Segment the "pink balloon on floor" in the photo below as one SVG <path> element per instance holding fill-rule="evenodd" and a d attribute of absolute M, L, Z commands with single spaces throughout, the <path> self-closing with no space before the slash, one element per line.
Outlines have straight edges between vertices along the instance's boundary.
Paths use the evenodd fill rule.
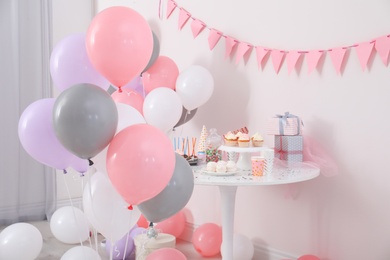
<path fill-rule="evenodd" d="M 222 228 L 214 223 L 207 223 L 200 226 L 194 231 L 192 241 L 194 247 L 199 254 L 205 257 L 214 256 L 220 253 L 220 249 L 222 242 Z"/>
<path fill-rule="evenodd" d="M 314 255 L 304 255 L 300 257 L 299 256 L 298 260 L 320 260 L 320 258 Z"/>
<path fill-rule="evenodd" d="M 186 219 L 185 215 L 183 211 L 179 211 L 178 213 L 167 219 L 161 222 L 160 222 L 156 225 L 156 229 L 162 231 L 160 232 L 170 234 L 176 237 L 178 237 L 183 233 L 185 226 Z"/>
<path fill-rule="evenodd" d="M 180 251 L 174 248 L 162 248 L 152 252 L 152 253 L 147 256 L 146 260 L 185 260 L 187 259 L 185 255 Z"/>

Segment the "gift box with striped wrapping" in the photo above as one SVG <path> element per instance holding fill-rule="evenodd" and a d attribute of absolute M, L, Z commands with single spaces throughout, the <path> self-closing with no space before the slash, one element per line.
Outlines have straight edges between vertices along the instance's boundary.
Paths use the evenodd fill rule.
<path fill-rule="evenodd" d="M 267 123 L 267 126 L 266 133 L 270 135 L 286 135 L 290 136 L 301 135 L 302 133 L 302 128 L 303 124 L 301 119 L 299 117 L 289 113 L 290 112 L 285 112 L 284 115 L 277 115 L 273 118 L 270 118 Z"/>
<path fill-rule="evenodd" d="M 275 135 L 274 139 L 275 143 L 274 142 L 275 157 L 284 160 L 291 162 L 302 162 L 303 160 L 303 136 L 291 136 L 279 135 Z"/>

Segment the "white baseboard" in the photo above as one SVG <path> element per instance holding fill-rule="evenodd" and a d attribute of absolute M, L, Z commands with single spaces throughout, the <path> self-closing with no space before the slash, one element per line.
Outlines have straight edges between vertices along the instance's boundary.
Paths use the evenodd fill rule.
<path fill-rule="evenodd" d="M 254 246 L 254 255 L 253 259 L 256 260 L 278 260 L 285 259 L 285 260 L 289 259 L 293 260 L 298 258 L 297 256 L 275 249 L 261 243 L 254 241 L 252 241 Z M 184 230 L 182 234 L 179 238 L 183 240 L 188 242 L 192 242 L 192 237 L 194 230 L 200 225 L 196 225 L 192 223 L 186 222 L 186 224 Z"/>
<path fill-rule="evenodd" d="M 72 200 L 69 199 L 57 200 L 57 209 L 66 206 L 71 206 L 73 203 L 73 206 L 78 208 L 82 209 L 82 204 L 83 202 L 81 197 L 77 197 L 79 198 L 72 198 Z"/>

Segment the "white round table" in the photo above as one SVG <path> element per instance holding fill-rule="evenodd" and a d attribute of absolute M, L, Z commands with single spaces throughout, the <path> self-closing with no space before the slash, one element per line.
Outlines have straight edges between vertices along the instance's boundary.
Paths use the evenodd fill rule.
<path fill-rule="evenodd" d="M 306 181 L 318 177 L 320 173 L 320 169 L 309 164 L 303 163 L 299 163 L 295 164 L 291 164 L 287 167 L 278 166 L 277 164 L 274 165 L 272 173 L 264 176 L 252 176 L 250 171 L 240 171 L 232 176 L 217 176 L 209 175 L 203 172 L 205 165 L 193 167 L 194 175 L 194 181 L 196 185 L 203 185 L 218 186 L 221 194 L 222 221 L 223 241 L 221 252 L 223 260 L 233 260 L 233 239 L 234 219 L 235 203 L 236 191 L 238 186 L 251 186 L 274 185 L 288 184 Z"/>

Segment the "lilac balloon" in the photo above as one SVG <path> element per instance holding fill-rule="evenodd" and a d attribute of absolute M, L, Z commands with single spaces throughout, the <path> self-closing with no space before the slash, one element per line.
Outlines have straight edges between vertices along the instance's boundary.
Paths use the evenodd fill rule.
<path fill-rule="evenodd" d="M 127 84 L 121 88 L 132 90 L 133 90 L 139 94 L 143 97 L 145 97 L 144 86 L 143 88 L 142 78 L 139 76 L 137 76 Z"/>
<path fill-rule="evenodd" d="M 20 141 L 23 147 L 29 155 L 39 162 L 51 167 L 62 170 L 72 166 L 81 172 L 88 170 L 88 161 L 77 157 L 64 148 L 57 138 L 54 132 L 52 113 L 55 101 L 54 97 L 46 99 L 41 99 L 30 104 L 23 112 L 19 120 L 18 131 Z"/>
<path fill-rule="evenodd" d="M 142 227 L 138 227 L 133 229 L 130 231 L 130 235 L 134 240 L 136 236 L 143 233 L 146 233 L 147 229 L 146 229 Z"/>
<path fill-rule="evenodd" d="M 130 236 L 130 232 L 128 232 L 124 237 L 114 243 L 111 243 L 111 241 L 107 239 L 105 249 L 108 256 L 110 255 L 111 249 L 112 251 L 112 259 L 116 260 L 120 260 L 125 259 L 130 256 L 133 251 L 134 251 L 135 247 L 133 238 Z M 127 243 L 127 248 L 126 246 Z M 112 249 L 110 248 L 113 247 Z"/>
<path fill-rule="evenodd" d="M 62 91 L 74 85 L 84 83 L 88 83 L 96 85 L 105 90 L 109 88 L 110 84 L 108 80 L 105 78 L 94 68 L 87 55 L 85 39 L 86 35 L 85 33 L 79 33 L 75 34 L 72 34 L 64 38 L 56 45 L 51 54 L 50 61 L 50 71 L 53 81 L 58 88 Z"/>

